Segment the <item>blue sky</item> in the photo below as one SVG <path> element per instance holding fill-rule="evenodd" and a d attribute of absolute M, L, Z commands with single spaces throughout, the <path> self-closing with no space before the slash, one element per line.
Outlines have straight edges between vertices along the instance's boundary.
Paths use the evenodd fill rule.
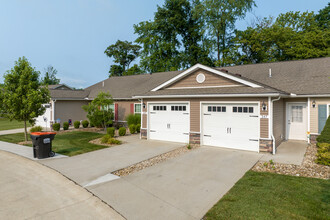
<path fill-rule="evenodd" d="M 58 71 L 58 77 L 62 82 L 77 88 L 86 87 L 107 78 L 111 60 L 104 54 L 104 50 L 111 44 L 115 43 L 118 39 L 131 41 L 135 40 L 133 25 L 143 21 L 152 19 L 158 5 L 162 5 L 165 0 L 51 0 L 0 0 L 0 82 L 3 82 L 3 74 L 13 66 L 18 57 L 25 56 L 38 71 L 44 72 L 44 68 L 52 64 Z M 256 0 L 257 7 L 243 20 L 237 22 L 237 29 L 245 29 L 255 15 L 261 17 L 274 16 L 289 11 L 318 11 L 326 6 L 327 0 Z"/>

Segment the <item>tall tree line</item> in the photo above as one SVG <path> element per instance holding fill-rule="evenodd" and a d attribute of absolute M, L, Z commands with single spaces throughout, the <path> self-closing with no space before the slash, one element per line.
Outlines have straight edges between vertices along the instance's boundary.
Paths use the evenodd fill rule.
<path fill-rule="evenodd" d="M 166 0 L 162 6 L 158 6 L 153 20 L 141 22 L 133 27 L 138 37 L 134 42 L 118 41 L 106 49 L 105 53 L 108 57 L 113 58 L 115 64 L 110 66 L 109 76 L 116 76 L 168 71 L 184 69 L 199 63 L 211 66 L 225 66 L 239 64 L 255 63 L 302 59 L 329 56 L 330 52 L 329 46 L 330 38 L 329 24 L 330 20 L 330 3 L 316 14 L 312 12 L 290 12 L 281 14 L 276 18 L 271 17 L 258 19 L 245 30 L 236 30 L 235 25 L 236 21 L 245 18 L 246 13 L 256 7 L 254 0 Z M 139 65 L 129 66 L 139 58 Z"/>

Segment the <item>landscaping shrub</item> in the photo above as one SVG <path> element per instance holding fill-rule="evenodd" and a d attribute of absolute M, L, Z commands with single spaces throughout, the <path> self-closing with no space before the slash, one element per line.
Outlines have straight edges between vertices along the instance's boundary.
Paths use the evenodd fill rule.
<path fill-rule="evenodd" d="M 132 124 L 129 126 L 129 128 L 130 134 L 134 134 L 136 131 L 136 125 Z"/>
<path fill-rule="evenodd" d="M 317 152 L 317 156 L 316 163 L 324 165 L 330 166 L 330 143 L 318 143 L 317 145 L 318 149 Z"/>
<path fill-rule="evenodd" d="M 93 123 L 91 121 L 90 123 L 90 127 L 95 127 Z"/>
<path fill-rule="evenodd" d="M 74 128 L 78 129 L 80 126 L 80 121 L 75 121 L 74 124 Z"/>
<path fill-rule="evenodd" d="M 53 126 L 53 130 L 55 131 L 59 131 L 60 129 L 60 123 L 54 123 Z"/>
<path fill-rule="evenodd" d="M 135 124 L 140 124 L 141 122 L 141 115 L 139 114 L 131 114 L 127 116 L 126 119 L 128 126 L 133 125 L 131 124 L 137 125 Z"/>
<path fill-rule="evenodd" d="M 116 139 L 112 137 L 108 134 L 106 135 L 104 135 L 101 139 L 101 143 L 108 144 L 121 144 L 121 141 Z"/>
<path fill-rule="evenodd" d="M 89 124 L 90 123 L 86 120 L 82 121 L 82 124 L 83 128 L 87 128 Z"/>
<path fill-rule="evenodd" d="M 68 130 L 69 128 L 69 122 L 63 122 L 63 130 Z"/>
<path fill-rule="evenodd" d="M 107 133 L 110 137 L 114 137 L 115 133 L 115 128 L 111 127 L 107 128 Z"/>
<path fill-rule="evenodd" d="M 136 132 L 139 133 L 140 133 L 141 124 L 140 123 L 136 125 Z"/>
<path fill-rule="evenodd" d="M 119 128 L 119 129 L 118 133 L 119 131 L 119 136 L 122 136 L 126 135 L 126 128 L 124 127 Z"/>
<path fill-rule="evenodd" d="M 123 126 L 119 123 L 116 123 L 115 126 L 116 129 L 118 129 Z"/>
<path fill-rule="evenodd" d="M 42 131 L 42 127 L 40 126 L 35 126 L 30 129 L 30 133 L 34 132 L 38 132 Z"/>
<path fill-rule="evenodd" d="M 330 116 L 329 116 L 323 129 L 321 133 L 317 138 L 317 142 L 322 143 L 329 143 L 330 145 Z"/>

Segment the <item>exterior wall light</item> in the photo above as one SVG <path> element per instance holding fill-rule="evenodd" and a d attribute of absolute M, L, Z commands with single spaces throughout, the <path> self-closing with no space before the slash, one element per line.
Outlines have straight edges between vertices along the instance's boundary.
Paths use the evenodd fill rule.
<path fill-rule="evenodd" d="M 267 111 L 267 106 L 263 100 L 262 105 L 262 111 Z"/>
<path fill-rule="evenodd" d="M 314 99 L 312 102 L 312 107 L 315 108 L 316 107 L 316 103 Z"/>
<path fill-rule="evenodd" d="M 145 109 L 146 108 L 146 104 L 144 102 L 143 104 L 143 108 Z"/>

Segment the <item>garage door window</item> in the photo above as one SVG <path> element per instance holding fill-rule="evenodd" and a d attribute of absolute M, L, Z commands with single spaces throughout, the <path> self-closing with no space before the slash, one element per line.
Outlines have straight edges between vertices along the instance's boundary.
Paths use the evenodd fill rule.
<path fill-rule="evenodd" d="M 186 106 L 181 106 L 177 105 L 179 106 L 171 106 L 171 111 L 186 111 Z"/>
<path fill-rule="evenodd" d="M 226 106 L 208 106 L 208 112 L 226 112 Z"/>
<path fill-rule="evenodd" d="M 254 112 L 254 108 L 252 107 L 235 106 L 234 106 L 233 108 L 233 112 L 236 113 L 252 113 Z"/>
<path fill-rule="evenodd" d="M 166 111 L 166 106 L 153 106 L 153 110 L 156 111 Z"/>

